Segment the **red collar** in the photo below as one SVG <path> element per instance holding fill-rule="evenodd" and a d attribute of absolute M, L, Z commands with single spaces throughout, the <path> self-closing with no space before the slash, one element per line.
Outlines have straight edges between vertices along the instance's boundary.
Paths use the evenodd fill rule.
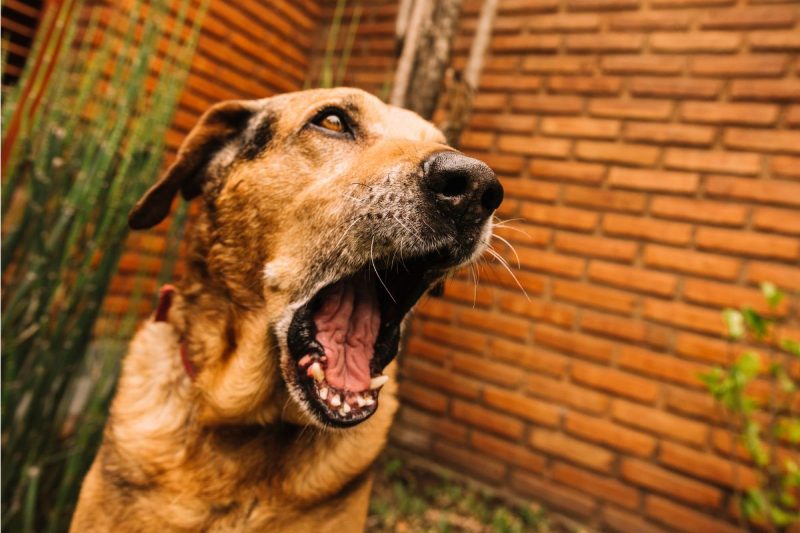
<path fill-rule="evenodd" d="M 159 322 L 166 322 L 169 310 L 172 304 L 174 296 L 176 292 L 176 288 L 170 284 L 166 284 L 159 289 L 159 300 L 154 317 L 154 321 Z M 185 370 L 188 376 L 193 380 L 196 378 L 197 371 L 195 366 L 189 359 L 185 341 L 181 338 L 180 349 L 180 356 Z"/>

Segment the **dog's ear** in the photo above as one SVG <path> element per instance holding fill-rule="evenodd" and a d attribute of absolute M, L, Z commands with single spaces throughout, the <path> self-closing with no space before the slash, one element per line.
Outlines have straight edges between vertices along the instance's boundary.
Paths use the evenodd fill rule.
<path fill-rule="evenodd" d="M 151 228 L 165 219 L 169 212 L 172 201 L 180 190 L 184 199 L 189 200 L 201 194 L 204 184 L 208 177 L 208 168 L 215 155 L 238 136 L 244 133 L 251 118 L 259 109 L 255 101 L 233 100 L 216 104 L 205 113 L 183 142 L 173 163 L 158 182 L 149 189 L 135 205 L 129 215 L 128 221 L 130 229 L 144 229 Z"/>

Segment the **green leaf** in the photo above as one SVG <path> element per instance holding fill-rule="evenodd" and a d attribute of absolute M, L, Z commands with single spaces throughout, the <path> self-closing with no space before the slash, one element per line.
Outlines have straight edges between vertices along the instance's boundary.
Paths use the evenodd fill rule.
<path fill-rule="evenodd" d="M 737 367 L 748 381 L 752 379 L 758 375 L 761 366 L 761 362 L 759 354 L 753 351 L 746 351 L 739 359 L 736 364 Z"/>
<path fill-rule="evenodd" d="M 776 423 L 775 432 L 778 437 L 783 438 L 794 444 L 800 443 L 800 419 L 796 418 L 782 418 Z"/>
<path fill-rule="evenodd" d="M 744 494 L 740 502 L 740 508 L 744 516 L 750 519 L 757 517 L 763 514 L 767 507 L 767 501 L 763 492 L 757 488 L 750 488 Z"/>
<path fill-rule="evenodd" d="M 780 344 L 782 349 L 796 357 L 800 358 L 800 341 L 795 340 L 787 338 L 781 340 Z"/>
<path fill-rule="evenodd" d="M 757 465 L 763 467 L 769 463 L 769 454 L 767 450 L 764 446 L 760 437 L 760 425 L 756 422 L 752 420 L 748 420 L 741 436 L 745 447 Z"/>
<path fill-rule="evenodd" d="M 774 310 L 776 309 L 784 297 L 784 293 L 777 288 L 773 283 L 769 282 L 762 282 L 760 287 L 763 294 L 770 308 Z"/>
<path fill-rule="evenodd" d="M 736 340 L 743 338 L 745 333 L 744 320 L 741 312 L 737 310 L 729 308 L 726 308 L 723 312 L 723 318 L 727 331 L 729 337 Z"/>
<path fill-rule="evenodd" d="M 742 315 L 745 325 L 754 335 L 759 340 L 766 338 L 769 322 L 769 321 L 756 311 L 750 307 L 746 307 L 742 309 Z"/>

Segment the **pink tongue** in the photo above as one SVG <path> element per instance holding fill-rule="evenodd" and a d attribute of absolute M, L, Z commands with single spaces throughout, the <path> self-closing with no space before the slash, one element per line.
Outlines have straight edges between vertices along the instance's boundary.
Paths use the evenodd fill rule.
<path fill-rule="evenodd" d="M 317 339 L 324 349 L 327 360 L 325 375 L 329 384 L 335 388 L 355 392 L 368 390 L 370 381 L 370 364 L 380 324 L 380 312 L 374 284 L 360 279 L 340 282 L 326 289 L 321 307 L 313 318 L 317 329 Z"/>

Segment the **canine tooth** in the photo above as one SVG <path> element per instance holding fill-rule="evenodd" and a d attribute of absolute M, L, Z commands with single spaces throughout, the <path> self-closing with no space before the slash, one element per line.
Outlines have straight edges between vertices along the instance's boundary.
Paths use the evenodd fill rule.
<path fill-rule="evenodd" d="M 314 380 L 318 382 L 322 382 L 325 378 L 325 374 L 319 362 L 315 362 L 308 368 L 308 374 L 313 376 Z"/>
<path fill-rule="evenodd" d="M 366 402 L 363 396 L 359 395 L 356 395 L 355 397 L 358 407 L 364 407 L 366 404 Z"/>
<path fill-rule="evenodd" d="M 344 414 L 350 413 L 351 409 L 350 405 L 346 402 L 342 404 L 342 406 L 339 412 L 344 412 Z"/>
<path fill-rule="evenodd" d="M 326 400 L 328 395 L 328 388 L 326 387 L 322 387 L 319 391 L 319 396 L 322 400 Z"/>
<path fill-rule="evenodd" d="M 339 407 L 342 403 L 339 394 L 334 394 L 331 399 L 330 402 L 333 407 Z"/>
<path fill-rule="evenodd" d="M 387 383 L 389 379 L 389 377 L 385 375 L 381 375 L 371 379 L 369 388 L 372 390 L 378 389 Z"/>

